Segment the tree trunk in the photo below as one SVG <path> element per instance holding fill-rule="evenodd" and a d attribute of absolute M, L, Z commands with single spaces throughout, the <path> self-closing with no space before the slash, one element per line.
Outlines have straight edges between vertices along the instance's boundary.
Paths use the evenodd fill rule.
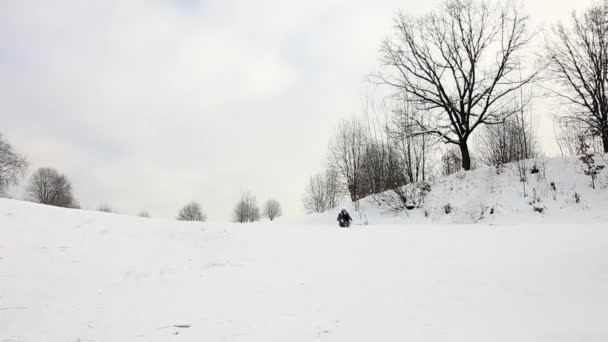
<path fill-rule="evenodd" d="M 461 153 L 462 163 L 462 165 L 463 169 L 467 171 L 471 169 L 471 160 L 469 151 L 468 146 L 466 141 L 461 141 L 459 145 Z"/>
<path fill-rule="evenodd" d="M 604 153 L 608 153 L 608 131 L 604 130 L 602 133 L 602 135 L 603 149 Z"/>

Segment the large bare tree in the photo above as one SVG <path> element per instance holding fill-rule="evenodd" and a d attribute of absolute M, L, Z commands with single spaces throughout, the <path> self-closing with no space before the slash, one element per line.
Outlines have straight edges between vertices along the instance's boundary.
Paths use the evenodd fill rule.
<path fill-rule="evenodd" d="M 468 141 L 475 129 L 481 125 L 499 123 L 516 111 L 509 95 L 535 79 L 539 71 L 533 70 L 523 75 L 524 49 L 531 39 L 527 29 L 528 17 L 521 15 L 516 7 L 509 4 L 493 7 L 484 2 L 469 0 L 446 0 L 437 11 L 420 17 L 415 17 L 399 14 L 395 19 L 395 36 L 384 43 L 382 53 L 384 66 L 374 79 L 381 83 L 390 85 L 417 107 L 428 115 L 427 120 L 418 123 L 421 128 L 420 134 L 434 134 L 442 138 L 444 142 L 457 145 L 461 152 L 463 169 L 470 170 L 471 162 Z"/>
<path fill-rule="evenodd" d="M 24 174 L 28 166 L 28 163 L 25 157 L 16 152 L 10 143 L 5 139 L 0 132 L 0 195 L 3 195 L 8 186 L 16 184 Z"/>
<path fill-rule="evenodd" d="M 36 170 L 31 177 L 30 182 L 27 188 L 27 192 L 31 200 L 43 204 L 62 207 L 73 208 L 78 207 L 78 204 L 73 195 L 71 183 L 65 175 L 58 172 L 56 169 L 44 167 Z"/>
<path fill-rule="evenodd" d="M 565 115 L 572 119 L 582 122 L 591 134 L 601 137 L 603 145 L 603 151 L 608 154 L 608 1 L 604 1 L 591 7 L 581 15 L 572 14 L 569 25 L 560 23 L 553 27 L 551 35 L 547 41 L 546 50 L 550 74 L 560 87 L 552 90 L 569 103 L 573 105 L 573 111 Z"/>

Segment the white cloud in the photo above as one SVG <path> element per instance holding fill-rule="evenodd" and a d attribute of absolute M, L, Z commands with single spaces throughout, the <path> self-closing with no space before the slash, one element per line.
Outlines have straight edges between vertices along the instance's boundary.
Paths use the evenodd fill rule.
<path fill-rule="evenodd" d="M 241 190 L 252 190 L 262 200 L 273 195 L 283 202 L 287 214 L 300 211 L 300 197 L 309 175 L 321 165 L 329 136 L 337 119 L 355 113 L 366 90 L 365 75 L 374 70 L 380 41 L 389 33 L 392 14 L 401 6 L 409 6 L 419 13 L 436 4 L 391 0 L 376 1 L 316 0 L 303 1 L 137 0 L 128 1 L 10 0 L 0 4 L 0 118 L 3 133 L 29 155 L 34 167 L 52 165 L 70 174 L 83 205 L 90 208 L 105 200 L 121 211 L 133 214 L 144 207 L 157 216 L 172 217 L 183 203 L 192 199 L 201 201 L 212 219 L 226 219 Z M 549 21 L 569 11 L 570 1 L 534 1 L 525 4 Z"/>

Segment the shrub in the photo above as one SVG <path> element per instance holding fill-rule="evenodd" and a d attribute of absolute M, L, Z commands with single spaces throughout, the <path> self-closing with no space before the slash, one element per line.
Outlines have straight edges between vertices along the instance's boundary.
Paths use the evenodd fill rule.
<path fill-rule="evenodd" d="M 200 205 L 196 202 L 193 201 L 184 206 L 178 213 L 177 219 L 181 221 L 199 221 L 203 222 L 206 221 L 206 216 L 203 212 Z"/>

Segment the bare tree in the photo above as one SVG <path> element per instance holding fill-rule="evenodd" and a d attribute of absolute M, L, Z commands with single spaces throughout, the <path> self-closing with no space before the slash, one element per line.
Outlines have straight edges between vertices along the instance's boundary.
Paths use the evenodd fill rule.
<path fill-rule="evenodd" d="M 340 199 L 344 193 L 340 180 L 338 171 L 331 168 L 328 168 L 325 172 L 324 176 L 325 192 L 325 197 L 326 201 L 327 209 L 331 209 L 337 207 L 339 204 Z"/>
<path fill-rule="evenodd" d="M 342 121 L 339 125 L 336 135 L 330 146 L 329 160 L 330 168 L 337 171 L 344 181 L 350 196 L 351 201 L 357 204 L 359 199 L 367 195 L 364 185 L 365 157 L 368 139 L 365 129 L 360 120 L 356 118 L 351 118 L 353 119 Z"/>
<path fill-rule="evenodd" d="M 271 199 L 267 200 L 264 206 L 264 215 L 272 221 L 276 218 L 282 215 L 282 209 L 280 203 L 275 199 Z"/>
<path fill-rule="evenodd" d="M 257 204 L 257 201 L 255 196 L 249 192 L 247 192 L 242 194 L 240 199 L 233 210 L 233 218 L 234 222 L 241 223 L 254 222 L 260 220 L 260 210 Z"/>
<path fill-rule="evenodd" d="M 192 201 L 184 206 L 178 213 L 177 219 L 181 221 L 199 221 L 204 222 L 207 218 L 201 208 L 200 204 L 194 201 Z"/>
<path fill-rule="evenodd" d="M 400 174 L 399 169 L 398 157 L 395 148 L 386 141 L 374 141 L 370 140 L 365 151 L 363 177 L 362 185 L 360 187 L 362 196 L 379 194 L 392 188 L 394 180 Z"/>
<path fill-rule="evenodd" d="M 374 199 L 379 205 L 387 207 L 396 212 L 422 204 L 424 192 L 428 185 L 425 181 L 431 176 L 431 156 L 435 143 L 439 139 L 423 134 L 417 134 L 421 128 L 418 122 L 424 122 L 425 118 L 422 112 L 418 112 L 406 101 L 399 100 L 395 103 L 385 129 L 387 138 L 388 157 L 384 160 L 386 177 L 384 181 L 385 191 L 375 194 Z M 418 120 L 412 120 L 414 116 Z"/>
<path fill-rule="evenodd" d="M 144 210 L 140 211 L 137 215 L 139 217 L 146 218 L 150 218 L 151 216 L 149 212 L 150 211 Z"/>
<path fill-rule="evenodd" d="M 439 10 L 418 18 L 399 14 L 395 20 L 396 37 L 392 40 L 387 40 L 382 47 L 384 67 L 375 80 L 381 83 L 390 85 L 427 115 L 427 122 L 417 122 L 421 128 L 419 134 L 435 134 L 445 142 L 459 146 L 463 167 L 466 171 L 472 167 L 468 141 L 475 129 L 481 125 L 499 123 L 516 111 L 508 96 L 535 79 L 539 72 L 535 71 L 521 78 L 522 51 L 531 39 L 527 29 L 528 18 L 520 14 L 518 9 L 512 6 L 490 7 L 486 3 L 469 0 L 447 0 Z"/>
<path fill-rule="evenodd" d="M 75 208 L 79 206 L 73 195 L 72 190 L 72 185 L 65 175 L 59 173 L 56 169 L 43 167 L 36 170 L 31 177 L 30 182 L 27 188 L 27 192 L 31 200 L 43 204 L 69 208 Z"/>
<path fill-rule="evenodd" d="M 553 124 L 555 138 L 562 156 L 574 156 L 580 154 L 580 145 L 582 138 L 589 147 L 589 151 L 596 153 L 603 151 L 603 143 L 601 137 L 598 136 L 590 132 L 589 128 L 585 123 L 570 116 L 564 115 L 553 118 Z"/>
<path fill-rule="evenodd" d="M 0 196 L 5 193 L 7 187 L 17 184 L 26 171 L 28 164 L 26 158 L 16 152 L 10 143 L 5 139 L 0 132 Z"/>
<path fill-rule="evenodd" d="M 492 125 L 487 127 L 481 136 L 480 147 L 480 161 L 489 166 L 495 166 L 499 167 L 512 162 L 528 159 L 535 158 L 539 156 L 536 138 L 531 129 L 529 122 L 522 120 L 517 116 L 513 116 L 500 125 Z"/>
<path fill-rule="evenodd" d="M 397 155 L 396 151 L 388 139 L 386 111 L 377 112 L 375 107 L 369 105 L 364 108 L 365 136 L 366 136 L 363 160 L 362 182 L 360 188 L 361 196 L 379 194 L 391 188 L 394 174 L 399 173 L 398 168 Z"/>
<path fill-rule="evenodd" d="M 109 204 L 104 202 L 99 205 L 98 206 L 96 210 L 102 212 L 108 213 L 112 213 L 114 212 L 112 208 Z"/>
<path fill-rule="evenodd" d="M 608 1 L 603 1 L 587 10 L 581 15 L 572 13 L 569 26 L 559 23 L 554 27 L 546 45 L 546 56 L 548 60 L 548 71 L 553 78 L 560 87 L 552 90 L 560 97 L 577 109 L 566 116 L 574 120 L 581 121 L 591 134 L 601 137 L 603 144 L 603 152 L 608 154 Z"/>
<path fill-rule="evenodd" d="M 307 213 L 321 213 L 328 210 L 326 200 L 325 184 L 325 180 L 322 173 L 318 173 L 315 175 L 310 177 L 308 185 L 305 191 L 303 199 L 303 204 L 305 209 Z"/>
<path fill-rule="evenodd" d="M 430 157 L 437 139 L 424 134 L 416 134 L 427 126 L 427 116 L 425 112 L 417 110 L 410 105 L 409 101 L 401 99 L 397 103 L 392 116 L 390 125 L 388 127 L 389 137 L 399 157 L 400 167 L 405 183 L 416 183 L 422 181 L 426 181 L 430 173 Z"/>
<path fill-rule="evenodd" d="M 307 186 L 303 200 L 303 205 L 307 213 L 321 213 L 336 207 L 338 204 L 341 193 L 339 179 L 337 172 L 329 169 L 323 173 L 319 173 L 311 177 Z"/>
<path fill-rule="evenodd" d="M 586 143 L 584 138 L 580 138 L 580 153 L 581 155 L 579 159 L 583 162 L 584 166 L 584 174 L 590 176 L 592 188 L 595 189 L 595 183 L 596 179 L 601 171 L 605 168 L 605 165 L 596 165 L 593 153 L 589 151 L 589 145 Z"/>
<path fill-rule="evenodd" d="M 462 168 L 462 161 L 459 150 L 454 148 L 448 148 L 441 158 L 441 171 L 442 175 L 447 176 L 454 173 L 459 172 Z"/>

